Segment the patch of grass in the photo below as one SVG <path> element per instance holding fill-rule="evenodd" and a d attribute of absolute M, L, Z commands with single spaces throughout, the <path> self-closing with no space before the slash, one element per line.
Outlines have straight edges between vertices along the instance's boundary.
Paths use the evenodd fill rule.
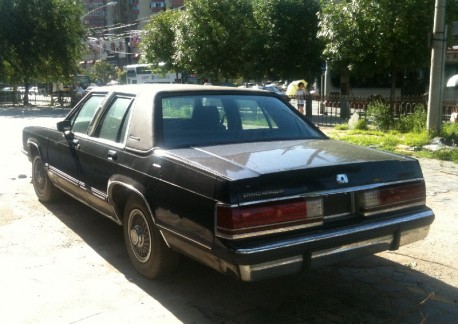
<path fill-rule="evenodd" d="M 342 130 L 340 131 L 331 131 L 326 134 L 331 138 L 363 146 L 373 147 L 377 149 L 401 153 L 417 157 L 429 158 L 458 162 L 458 147 L 450 147 L 433 152 L 421 149 L 422 146 L 429 144 L 431 137 L 427 131 L 416 133 L 412 132 L 408 133 L 403 133 L 396 131 L 389 131 L 385 132 L 373 130 Z M 447 142 L 458 141 L 458 124 L 450 126 L 445 125 L 441 136 L 445 138 Z M 409 150 L 405 151 L 405 147 L 411 148 Z"/>
<path fill-rule="evenodd" d="M 447 161 L 453 161 L 453 162 L 458 164 L 458 148 L 455 148 L 451 149 L 444 149 L 437 151 L 433 152 L 424 150 L 425 151 L 419 151 L 415 152 L 414 157 L 419 157 L 435 159 Z"/>
<path fill-rule="evenodd" d="M 347 124 L 339 124 L 335 126 L 335 129 L 338 130 L 347 130 L 349 129 L 349 125 Z"/>

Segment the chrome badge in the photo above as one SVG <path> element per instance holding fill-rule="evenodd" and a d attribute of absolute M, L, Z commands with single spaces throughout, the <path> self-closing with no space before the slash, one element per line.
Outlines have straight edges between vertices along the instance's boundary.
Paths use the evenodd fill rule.
<path fill-rule="evenodd" d="M 337 174 L 336 179 L 337 183 L 340 184 L 347 184 L 349 182 L 347 174 Z"/>

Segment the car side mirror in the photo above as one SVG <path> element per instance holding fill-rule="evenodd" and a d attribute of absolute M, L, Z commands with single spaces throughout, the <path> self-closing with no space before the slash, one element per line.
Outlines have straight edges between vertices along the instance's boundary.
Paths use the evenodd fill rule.
<path fill-rule="evenodd" d="M 64 120 L 57 123 L 57 130 L 64 133 L 65 138 L 70 140 L 74 138 L 74 136 L 71 130 L 71 124 L 69 120 Z"/>
<path fill-rule="evenodd" d="M 71 130 L 71 124 L 69 120 L 64 120 L 57 123 L 57 130 L 60 132 L 66 132 Z"/>

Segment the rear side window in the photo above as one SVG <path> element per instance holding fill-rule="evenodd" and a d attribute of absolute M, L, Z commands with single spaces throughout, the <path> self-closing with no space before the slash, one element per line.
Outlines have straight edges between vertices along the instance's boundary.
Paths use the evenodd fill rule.
<path fill-rule="evenodd" d="M 101 104 L 105 97 L 105 96 L 96 96 L 91 97 L 85 101 L 83 105 L 77 114 L 71 119 L 72 127 L 72 131 L 76 133 L 80 133 L 87 134 L 88 128 L 94 116 Z"/>

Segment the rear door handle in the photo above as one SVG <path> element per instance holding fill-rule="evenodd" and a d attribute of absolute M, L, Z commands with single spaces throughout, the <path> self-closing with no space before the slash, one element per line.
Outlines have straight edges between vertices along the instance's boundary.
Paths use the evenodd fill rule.
<path fill-rule="evenodd" d="M 117 152 L 113 150 L 108 150 L 108 159 L 111 160 L 116 160 L 117 158 Z"/>

